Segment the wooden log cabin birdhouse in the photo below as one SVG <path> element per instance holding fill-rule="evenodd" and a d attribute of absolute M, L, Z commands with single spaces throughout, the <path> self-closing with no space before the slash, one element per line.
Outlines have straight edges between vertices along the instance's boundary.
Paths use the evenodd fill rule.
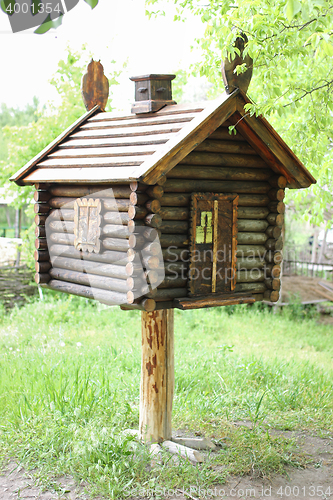
<path fill-rule="evenodd" d="M 309 186 L 316 181 L 263 116 L 249 116 L 244 110 L 244 105 L 249 102 L 246 92 L 249 81 L 241 77 L 238 81 L 228 61 L 222 69 L 227 91 L 213 101 L 178 105 L 172 99 L 171 85 L 174 75 L 152 74 L 131 78 L 135 84 L 135 100 L 130 114 L 120 115 L 104 112 L 108 90 L 108 85 L 100 63 L 90 62 L 82 89 L 87 112 L 10 179 L 21 185 L 35 185 L 36 259 L 36 281 L 52 289 L 95 299 L 107 304 L 119 304 L 122 309 L 142 309 L 144 328 L 152 320 L 163 330 L 172 330 L 171 310 L 175 308 L 183 310 L 267 300 L 273 302 L 279 299 L 285 188 L 299 189 Z M 157 439 L 170 435 L 170 426 L 167 418 L 167 428 L 154 434 Z M 169 311 L 169 327 L 165 327 L 165 320 L 154 311 Z M 148 424 L 142 417 L 141 427 Z M 156 395 L 147 398 L 152 401 Z"/>

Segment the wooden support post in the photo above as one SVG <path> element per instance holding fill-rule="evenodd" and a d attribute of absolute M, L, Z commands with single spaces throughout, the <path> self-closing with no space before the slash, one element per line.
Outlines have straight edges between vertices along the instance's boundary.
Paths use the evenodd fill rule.
<path fill-rule="evenodd" d="M 142 311 L 142 361 L 140 395 L 140 417 L 139 430 L 142 441 L 147 442 L 161 442 L 171 439 L 172 435 L 171 421 L 174 386 L 174 313 L 173 309 L 163 310 L 150 312 Z"/>

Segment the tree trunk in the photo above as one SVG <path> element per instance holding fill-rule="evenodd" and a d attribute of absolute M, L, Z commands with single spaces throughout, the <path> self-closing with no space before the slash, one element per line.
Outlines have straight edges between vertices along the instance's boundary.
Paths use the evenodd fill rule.
<path fill-rule="evenodd" d="M 174 392 L 174 313 L 173 309 L 164 310 L 149 312 L 142 311 L 142 360 L 141 375 L 140 398 L 140 419 L 139 428 L 141 439 L 145 442 L 161 442 L 171 439 L 172 435 L 171 423 L 173 392 Z"/>

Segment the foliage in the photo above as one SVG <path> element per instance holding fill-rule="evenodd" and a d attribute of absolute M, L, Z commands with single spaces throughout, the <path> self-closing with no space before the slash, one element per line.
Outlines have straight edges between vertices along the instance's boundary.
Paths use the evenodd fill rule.
<path fill-rule="evenodd" d="M 58 92 L 60 99 L 60 103 L 57 107 L 52 103 L 37 112 L 34 108 L 34 120 L 24 126 L 22 120 L 31 110 L 27 107 L 25 112 L 10 112 L 3 106 L 5 113 L 3 120 L 7 120 L 8 125 L 2 128 L 8 151 L 8 159 L 0 161 L 0 184 L 5 184 L 10 176 L 16 172 L 41 151 L 62 132 L 86 111 L 80 93 L 80 82 L 90 56 L 87 50 L 84 46 L 80 52 L 68 50 L 66 59 L 58 61 L 58 69 L 51 82 Z M 23 188 L 12 184 L 9 189 L 17 194 L 16 205 L 21 206 L 30 200 L 32 195 L 32 188 L 28 186 Z M 114 70 L 110 80 L 110 86 L 117 84 L 117 78 L 121 72 Z M 112 94 L 106 110 L 112 110 Z"/>
<path fill-rule="evenodd" d="M 93 494 L 124 498 L 128 488 L 138 497 L 143 486 L 173 488 L 191 485 L 208 486 L 216 482 L 223 483 L 227 474 L 243 474 L 249 472 L 265 476 L 273 472 L 283 472 L 286 465 L 301 465 L 305 459 L 293 454 L 290 441 L 272 437 L 267 431 L 271 427 L 290 430 L 311 429 L 318 431 L 332 430 L 332 375 L 333 335 L 331 325 L 319 325 L 311 318 L 292 320 L 291 313 L 271 314 L 267 308 L 261 312 L 258 307 L 239 306 L 232 314 L 223 308 L 183 312 L 175 311 L 175 355 L 176 367 L 173 427 L 210 436 L 222 445 L 219 451 L 210 456 L 205 464 L 194 467 L 186 461 L 176 464 L 166 454 L 163 464 L 158 464 L 150 471 L 150 456 L 145 448 L 124 437 L 122 431 L 127 428 L 137 428 L 139 411 L 139 384 L 141 341 L 140 330 L 140 311 L 125 312 L 73 296 L 63 296 L 46 291 L 43 303 L 36 301 L 7 315 L 0 314 L 0 439 L 2 456 L 20 459 L 29 468 L 37 467 L 43 480 L 52 470 L 55 475 L 71 474 L 88 484 Z M 236 427 L 233 422 L 246 419 L 250 428 Z"/>
<path fill-rule="evenodd" d="M 333 108 L 333 69 L 332 65 L 333 47 L 332 25 L 333 21 L 333 6 L 329 0 L 235 0 L 232 4 L 228 1 L 209 0 L 209 8 L 196 0 L 168 0 L 177 6 L 176 20 L 185 20 L 188 11 L 200 17 L 206 28 L 204 36 L 198 40 L 203 52 L 202 60 L 198 62 L 196 69 L 214 83 L 212 97 L 224 89 L 220 73 L 221 59 L 227 56 L 232 59 L 235 55 L 234 41 L 239 34 L 246 33 L 248 40 L 245 51 L 253 58 L 255 71 L 249 90 L 249 95 L 255 104 L 245 107 L 249 113 L 263 113 L 318 180 L 318 184 L 312 188 L 313 197 L 309 198 L 309 192 L 301 191 L 292 195 L 301 205 L 303 213 L 311 211 L 311 218 L 318 223 L 323 217 L 322 213 L 327 204 L 332 202 L 333 180 L 333 130 L 331 125 Z M 146 0 L 147 5 L 163 4 L 160 0 Z"/>

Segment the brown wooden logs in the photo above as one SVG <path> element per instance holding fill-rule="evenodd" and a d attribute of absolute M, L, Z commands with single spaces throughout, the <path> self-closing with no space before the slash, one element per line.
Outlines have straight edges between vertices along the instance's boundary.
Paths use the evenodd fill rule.
<path fill-rule="evenodd" d="M 263 281 L 265 278 L 265 271 L 261 269 L 259 269 L 253 268 L 253 269 L 242 271 L 237 271 L 237 275 L 236 282 L 239 283 L 252 282 Z"/>
<path fill-rule="evenodd" d="M 175 288 L 169 289 L 171 288 L 161 289 L 157 288 L 155 293 L 154 293 L 152 297 L 155 301 L 155 302 L 171 300 L 175 298 L 184 297 L 188 296 L 187 295 L 187 290 L 186 286 L 181 288 Z M 148 293 L 147 296 L 149 298 L 151 297 L 151 293 Z"/>
<path fill-rule="evenodd" d="M 74 221 L 74 217 L 75 213 L 73 209 L 52 209 L 49 214 L 49 220 L 57 220 Z"/>
<path fill-rule="evenodd" d="M 283 229 L 279 226 L 268 226 L 266 232 L 267 236 L 270 238 L 277 239 L 281 236 L 282 230 Z"/>
<path fill-rule="evenodd" d="M 51 265 L 49 261 L 40 262 L 38 261 L 36 262 L 35 263 L 35 269 L 38 274 L 48 273 L 48 272 L 51 267 Z"/>
<path fill-rule="evenodd" d="M 272 238 L 267 239 L 265 245 L 268 251 L 269 250 L 273 250 L 271 251 L 278 250 L 282 250 L 283 246 L 283 241 L 281 237 L 276 240 Z"/>
<path fill-rule="evenodd" d="M 149 213 L 145 218 L 145 224 L 150 227 L 157 228 L 159 228 L 160 227 L 162 223 L 162 219 L 160 215 L 158 214 Z"/>
<path fill-rule="evenodd" d="M 164 207 L 162 206 L 160 211 L 159 214 L 163 221 L 176 220 L 180 221 L 183 220 L 188 221 L 189 217 L 189 208 L 179 207 Z"/>
<path fill-rule="evenodd" d="M 53 267 L 58 268 L 76 271 L 78 272 L 91 274 L 126 280 L 128 277 L 126 270 L 126 266 L 116 265 L 108 263 L 107 264 L 91 261 L 82 260 L 74 259 L 66 257 L 59 256 L 52 259 L 52 263 Z"/>
<path fill-rule="evenodd" d="M 130 203 L 133 205 L 142 205 L 148 200 L 148 196 L 144 193 L 142 193 L 132 192 L 130 195 Z"/>
<path fill-rule="evenodd" d="M 268 193 L 269 198 L 274 201 L 275 200 L 279 201 L 283 201 L 283 200 L 285 196 L 285 191 L 282 189 L 271 189 Z"/>
<path fill-rule="evenodd" d="M 34 194 L 34 200 L 36 203 L 41 202 L 48 202 L 51 196 L 51 194 L 47 191 L 35 191 Z"/>
<path fill-rule="evenodd" d="M 144 219 L 148 212 L 146 208 L 145 207 L 137 206 L 130 206 L 128 210 L 128 213 L 129 219 Z"/>
<path fill-rule="evenodd" d="M 49 204 L 51 208 L 58 209 L 63 207 L 66 209 L 73 209 L 76 198 L 56 197 L 54 197 L 49 200 Z"/>
<path fill-rule="evenodd" d="M 160 237 L 161 233 L 161 231 L 155 228 L 151 227 L 146 227 L 143 231 L 142 233 L 144 237 L 145 238 L 149 241 L 153 241 L 158 237 Z M 132 222 L 131 220 L 130 222 Z"/>
<path fill-rule="evenodd" d="M 50 280 L 51 279 L 49 274 L 47 273 L 36 273 L 34 277 L 36 283 L 39 284 L 47 284 Z"/>
<path fill-rule="evenodd" d="M 161 205 L 159 200 L 155 199 L 151 199 L 146 202 L 145 206 L 149 212 L 155 213 L 159 213 L 161 209 Z"/>
<path fill-rule="evenodd" d="M 45 225 L 46 220 L 48 216 L 46 215 L 41 215 L 37 214 L 34 219 L 35 223 L 37 226 L 41 226 Z"/>
<path fill-rule="evenodd" d="M 270 182 L 271 186 L 276 188 L 283 189 L 287 186 L 287 179 L 283 176 L 274 176 L 269 179 L 269 184 Z"/>
<path fill-rule="evenodd" d="M 127 212 L 132 205 L 131 201 L 126 199 L 127 200 L 119 199 L 103 199 L 102 202 L 103 209 L 107 211 L 116 212 Z"/>
<path fill-rule="evenodd" d="M 265 292 L 266 288 L 266 285 L 262 282 L 245 282 L 241 283 L 236 283 L 235 290 L 235 292 L 246 292 L 261 293 Z"/>
<path fill-rule="evenodd" d="M 116 198 L 129 198 L 133 190 L 132 190 L 130 185 L 118 185 L 112 184 L 112 186 L 102 185 L 87 186 L 71 185 L 67 185 L 64 184 L 60 185 L 52 185 L 49 190 L 53 197 L 66 197 L 79 198 L 87 196 L 91 197 Z"/>
<path fill-rule="evenodd" d="M 35 234 L 36 238 L 42 238 L 46 237 L 46 235 L 45 226 L 36 226 L 35 230 Z"/>
<path fill-rule="evenodd" d="M 223 193 L 228 193 L 233 192 L 239 194 L 266 194 L 270 189 L 270 185 L 268 182 L 254 181 L 249 182 L 245 181 L 228 181 L 206 180 L 202 179 L 198 180 L 168 179 L 164 187 L 164 192 L 176 192 L 209 191 Z"/>
<path fill-rule="evenodd" d="M 271 169 L 240 168 L 214 167 L 206 166 L 203 168 L 200 166 L 177 165 L 168 173 L 168 178 L 191 179 L 216 180 L 235 181 L 245 181 L 249 182 L 256 181 L 267 181 L 271 175 Z"/>
<path fill-rule="evenodd" d="M 249 257 L 247 256 L 258 257 L 263 256 L 266 254 L 267 250 L 265 246 L 261 245 L 238 245 L 237 248 L 237 257 Z"/>
<path fill-rule="evenodd" d="M 186 262 L 179 261 L 177 262 L 165 262 L 164 269 L 165 274 L 169 276 L 169 274 L 175 277 L 186 277 L 188 272 L 188 263 Z"/>
<path fill-rule="evenodd" d="M 266 290 L 264 293 L 264 300 L 272 302 L 277 302 L 279 299 L 279 291 L 275 290 Z"/>
<path fill-rule="evenodd" d="M 267 217 L 267 221 L 268 221 L 270 225 L 282 226 L 284 222 L 284 216 L 283 214 L 273 213 L 269 213 L 269 214 Z"/>
<path fill-rule="evenodd" d="M 281 274 L 281 269 L 280 265 L 276 264 L 267 264 L 266 267 L 266 276 L 268 277 L 279 278 Z"/>
<path fill-rule="evenodd" d="M 164 220 L 161 225 L 160 227 L 160 231 L 164 234 L 182 234 L 187 233 L 188 229 L 188 222 L 186 221 L 176 221 Z M 268 224 L 267 221 L 266 224 Z"/>
<path fill-rule="evenodd" d="M 74 234 L 68 233 L 57 233 L 51 232 L 51 233 L 48 239 L 52 242 L 57 244 L 64 245 L 74 245 Z"/>
<path fill-rule="evenodd" d="M 128 213 L 109 212 L 105 212 L 103 216 L 103 220 L 105 223 L 112 224 L 128 224 L 128 223 L 130 219 Z"/>
<path fill-rule="evenodd" d="M 246 258 L 237 258 L 237 262 L 236 265 L 239 270 L 256 268 L 260 269 L 265 267 L 266 263 L 265 259 L 261 258 L 262 259 L 254 258 L 248 258 L 244 257 Z"/>
<path fill-rule="evenodd" d="M 189 242 L 187 234 L 183 235 L 175 234 L 163 234 L 162 232 L 160 239 L 160 244 L 162 248 L 164 248 L 172 246 L 181 247 L 188 246 Z"/>
<path fill-rule="evenodd" d="M 246 141 L 242 142 L 230 141 L 221 141 L 213 140 L 212 141 L 210 137 L 205 140 L 195 148 L 195 151 L 200 151 L 220 153 L 236 153 L 256 155 L 256 151 Z M 270 176 L 272 171 L 269 171 Z"/>
<path fill-rule="evenodd" d="M 270 200 L 267 195 L 261 195 L 241 194 L 239 197 L 238 210 L 240 218 L 249 218 L 253 219 L 260 218 L 264 219 L 270 213 L 266 206 Z M 164 207 L 188 207 L 190 204 L 191 191 L 202 191 L 201 185 L 201 181 L 186 181 L 186 183 L 180 184 L 177 188 L 179 188 L 180 192 L 175 192 L 165 193 L 161 200 L 162 211 Z M 208 191 L 215 192 L 219 192 L 216 185 L 218 183 L 211 181 Z M 194 182 L 197 184 L 188 189 L 189 193 L 184 193 L 187 188 L 188 182 Z"/>
<path fill-rule="evenodd" d="M 277 264 L 281 264 L 283 257 L 282 253 L 279 251 L 267 251 L 265 258 L 266 262 L 271 263 Z"/>
<path fill-rule="evenodd" d="M 48 246 L 47 243 L 47 239 L 45 238 L 37 238 L 35 241 L 35 248 L 38 250 L 46 250 Z"/>
<path fill-rule="evenodd" d="M 75 259 L 83 260 L 84 262 L 88 261 L 109 263 L 113 263 L 121 266 L 126 264 L 134 259 L 136 253 L 125 252 L 109 251 L 105 251 L 99 254 L 93 253 L 83 252 L 76 249 L 73 246 L 56 244 L 51 246 L 49 250 L 52 260 L 54 256 L 69 257 Z"/>
<path fill-rule="evenodd" d="M 268 207 L 271 212 L 275 213 L 284 214 L 285 212 L 285 204 L 281 201 L 272 201 L 268 203 Z"/>
<path fill-rule="evenodd" d="M 260 245 L 265 244 L 266 241 L 268 237 L 265 233 L 243 232 L 238 232 L 237 241 L 239 245 Z"/>
<path fill-rule="evenodd" d="M 269 279 L 265 279 L 264 282 L 267 288 L 274 290 L 278 290 L 279 291 L 281 287 L 281 283 L 280 279 L 274 278 L 267 278 Z"/>
<path fill-rule="evenodd" d="M 188 280 L 187 277 L 179 277 L 169 276 L 170 275 L 166 276 L 165 277 L 162 283 L 158 285 L 158 291 L 159 289 L 168 288 L 178 288 L 187 287 Z M 184 291 L 184 295 L 188 295 L 186 291 Z"/>
<path fill-rule="evenodd" d="M 185 262 L 189 262 L 189 251 L 188 249 L 172 247 L 168 247 L 170 248 L 162 249 L 163 260 L 166 261 L 173 262 L 180 261 Z"/>
<path fill-rule="evenodd" d="M 150 198 L 157 199 L 161 199 L 164 193 L 164 187 L 157 185 L 153 185 L 155 186 L 149 186 L 145 192 Z"/>
<path fill-rule="evenodd" d="M 222 154 L 216 153 L 196 152 L 192 151 L 179 164 L 210 166 L 216 165 L 214 166 L 257 168 L 263 168 L 267 169 L 267 163 L 258 156 L 247 155 L 237 154 Z"/>
<path fill-rule="evenodd" d="M 34 253 L 34 257 L 35 261 L 40 262 L 44 262 L 49 261 L 50 255 L 49 257 L 49 252 L 46 250 L 42 250 L 36 249 Z"/>
<path fill-rule="evenodd" d="M 48 287 L 56 291 L 64 292 L 88 298 L 97 300 L 108 305 L 118 305 L 127 302 L 126 294 L 119 293 L 90 287 L 62 281 L 53 279 L 48 283 Z"/>
<path fill-rule="evenodd" d="M 150 312 L 154 311 L 156 307 L 156 302 L 152 299 L 146 299 L 146 298 L 137 303 L 123 305 L 119 305 L 122 310 L 139 310 L 143 311 Z"/>
<path fill-rule="evenodd" d="M 264 207 L 240 207 L 239 205 L 238 210 L 238 215 L 237 215 L 239 219 L 252 219 L 256 220 L 261 219 L 267 219 L 265 218 L 269 215 L 269 211 L 268 208 Z"/>
<path fill-rule="evenodd" d="M 134 248 L 134 246 L 130 245 L 129 240 L 125 239 L 117 238 L 105 238 L 105 239 L 101 241 L 102 247 L 107 250 L 117 251 L 124 252 L 131 248 Z"/>
<path fill-rule="evenodd" d="M 46 214 L 49 212 L 50 208 L 49 204 L 47 203 L 35 203 L 34 206 L 34 210 L 35 214 Z"/>
<path fill-rule="evenodd" d="M 260 220 L 242 219 L 238 219 L 237 222 L 238 231 L 241 232 L 265 232 L 269 225 L 267 221 L 265 220 Z"/>
<path fill-rule="evenodd" d="M 125 294 L 128 290 L 128 286 L 126 280 L 94 275 L 60 268 L 52 267 L 49 272 L 50 275 L 53 279 L 76 283 L 82 285 L 89 286 L 93 288 L 103 289 L 111 291 L 120 292 Z"/>

